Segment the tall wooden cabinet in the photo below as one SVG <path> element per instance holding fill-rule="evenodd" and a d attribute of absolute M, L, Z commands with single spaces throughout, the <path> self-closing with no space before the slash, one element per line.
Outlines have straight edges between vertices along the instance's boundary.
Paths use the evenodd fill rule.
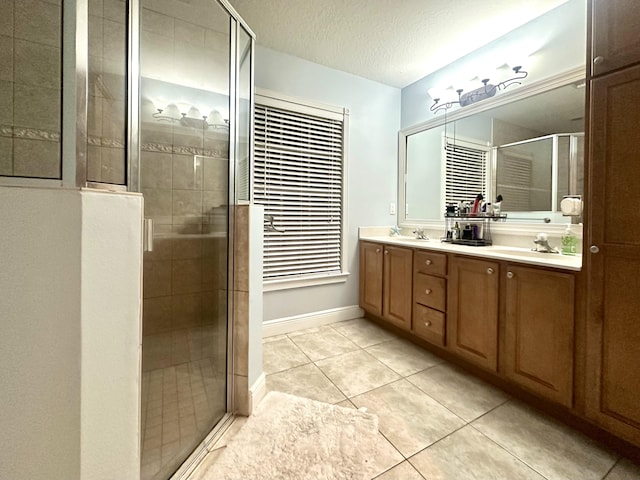
<path fill-rule="evenodd" d="M 508 265 L 505 277 L 505 310 L 504 373 L 506 377 L 530 390 L 565 406 L 571 407 L 573 398 L 574 332 L 574 309 L 575 299 L 573 274 L 514 265 Z"/>
<path fill-rule="evenodd" d="M 640 6 L 637 0 L 592 0 L 592 21 L 591 76 L 599 76 L 635 63 L 640 62 Z"/>
<path fill-rule="evenodd" d="M 618 69 L 609 74 L 610 69 L 593 68 L 590 83 L 588 202 L 586 255 L 588 280 L 587 366 L 586 414 L 603 427 L 640 446 L 640 143 L 640 9 L 635 0 L 594 0 L 592 7 L 592 61 Z M 600 61 L 597 56 L 611 54 L 613 59 L 606 57 Z M 608 49 L 601 50 L 603 43 Z"/>
<path fill-rule="evenodd" d="M 448 348 L 460 356 L 480 366 L 492 371 L 497 372 L 498 344 L 499 282 L 499 263 L 490 261 L 453 256 L 450 263 L 450 271 L 448 284 L 449 294 L 448 317 L 447 326 Z"/>

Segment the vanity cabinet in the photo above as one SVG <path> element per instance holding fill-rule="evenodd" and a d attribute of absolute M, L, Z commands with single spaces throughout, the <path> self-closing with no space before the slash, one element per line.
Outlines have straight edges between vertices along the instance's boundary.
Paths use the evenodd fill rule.
<path fill-rule="evenodd" d="M 359 290 L 359 306 L 365 311 L 377 316 L 382 316 L 383 265 L 383 245 L 375 243 L 365 242 L 360 242 L 359 257 L 359 271 L 360 275 Z"/>
<path fill-rule="evenodd" d="M 412 299 L 412 281 L 413 253 L 412 249 L 367 242 L 361 242 L 360 247 L 360 307 L 366 311 L 406 330 L 411 329 Z"/>
<path fill-rule="evenodd" d="M 573 400 L 574 330 L 575 278 L 573 274 L 509 264 L 506 269 L 504 286 L 505 306 L 503 372 L 507 378 L 531 391 L 570 408 Z"/>
<path fill-rule="evenodd" d="M 637 316 L 640 311 L 640 217 L 638 206 L 640 202 L 640 138 L 637 133 L 640 122 L 640 65 L 635 65 L 595 79 L 591 80 L 589 143 L 589 179 L 590 203 L 588 211 L 588 263 L 587 343 L 586 414 L 590 419 L 640 447 L 640 323 Z"/>
<path fill-rule="evenodd" d="M 640 16 L 638 12 L 639 6 L 637 0 L 592 0 L 592 14 L 591 77 L 599 76 L 629 65 L 640 62 Z"/>
<path fill-rule="evenodd" d="M 450 350 L 461 357 L 493 372 L 497 372 L 498 346 L 499 284 L 499 264 L 496 262 L 453 255 L 450 258 L 450 269 L 448 283 L 448 298 L 447 345 Z"/>
<path fill-rule="evenodd" d="M 445 346 L 445 335 L 447 295 L 447 255 L 445 254 L 421 250 L 414 253 L 413 279 L 413 316 L 411 329 L 413 333 L 427 341 L 440 346 Z"/>

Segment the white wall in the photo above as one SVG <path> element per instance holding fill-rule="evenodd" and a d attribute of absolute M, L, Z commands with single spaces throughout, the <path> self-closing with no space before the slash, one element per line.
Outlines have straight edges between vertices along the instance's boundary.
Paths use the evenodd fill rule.
<path fill-rule="evenodd" d="M 347 269 L 352 273 L 346 283 L 268 292 L 264 296 L 264 320 L 271 320 L 355 305 L 358 303 L 358 289 L 357 228 L 364 225 L 394 225 L 397 217 L 389 214 L 389 204 L 397 201 L 397 134 L 400 124 L 400 90 L 352 75 L 258 46 L 256 50 L 255 79 L 256 87 L 337 106 L 347 107 L 350 111 L 347 199 Z"/>
<path fill-rule="evenodd" d="M 141 252 L 130 245 L 141 245 L 142 197 L 135 195 L 122 195 L 55 188 L 0 187 L 0 323 L 2 330 L 0 337 L 0 432 L 0 478 L 15 480 L 94 480 L 109 478 L 135 480 L 139 478 L 139 393 Z"/>
<path fill-rule="evenodd" d="M 467 82 L 479 74 L 483 74 L 489 66 L 490 71 L 516 56 L 520 56 L 524 53 L 528 54 L 529 58 L 521 58 L 524 69 L 529 71 L 529 77 L 524 81 L 528 84 L 586 64 L 586 0 L 570 0 L 564 4 L 443 68 L 425 77 L 402 89 L 402 129 L 434 118 L 434 114 L 427 107 L 433 102 L 427 93 L 430 88 L 451 86 L 454 82 Z"/>

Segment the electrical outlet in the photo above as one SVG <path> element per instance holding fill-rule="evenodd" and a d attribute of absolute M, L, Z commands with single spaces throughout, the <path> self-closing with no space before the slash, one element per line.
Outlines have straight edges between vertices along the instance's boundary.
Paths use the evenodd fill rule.
<path fill-rule="evenodd" d="M 395 215 L 396 213 L 396 207 L 395 203 L 391 202 L 389 208 L 389 214 L 391 215 Z"/>

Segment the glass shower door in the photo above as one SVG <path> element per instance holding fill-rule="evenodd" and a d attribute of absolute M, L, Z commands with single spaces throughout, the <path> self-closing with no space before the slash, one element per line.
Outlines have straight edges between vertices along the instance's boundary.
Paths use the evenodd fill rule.
<path fill-rule="evenodd" d="M 141 9 L 140 84 L 140 158 L 139 181 L 145 204 L 145 217 L 153 221 L 153 250 L 144 254 L 144 279 L 142 421 L 142 480 L 167 479 L 175 472 L 225 414 L 227 407 L 227 296 L 230 112 L 229 66 L 230 62 L 230 15 L 215 2 L 161 2 L 143 0 Z"/>

